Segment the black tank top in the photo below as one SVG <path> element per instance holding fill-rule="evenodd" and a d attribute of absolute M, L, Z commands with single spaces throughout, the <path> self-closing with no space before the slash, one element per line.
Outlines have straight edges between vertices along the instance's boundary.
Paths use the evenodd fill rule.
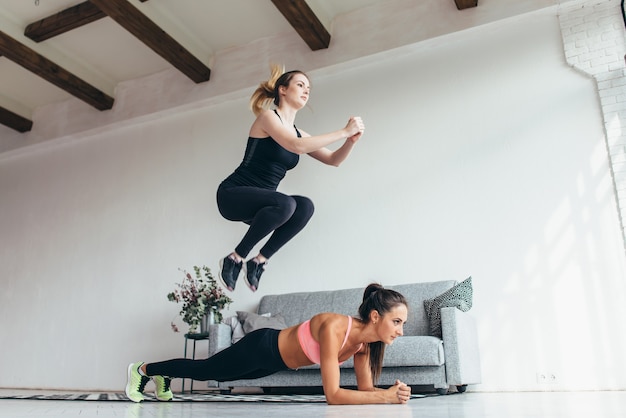
<path fill-rule="evenodd" d="M 235 171 L 222 182 L 222 186 L 251 186 L 274 190 L 276 190 L 280 182 L 285 176 L 287 171 L 294 168 L 299 163 L 299 155 L 291 152 L 285 149 L 270 136 L 263 138 L 257 138 L 249 137 L 244 155 L 243 161 Z M 301 138 L 301 134 L 294 125 L 298 137 Z M 279 117 L 278 113 L 274 110 Z"/>

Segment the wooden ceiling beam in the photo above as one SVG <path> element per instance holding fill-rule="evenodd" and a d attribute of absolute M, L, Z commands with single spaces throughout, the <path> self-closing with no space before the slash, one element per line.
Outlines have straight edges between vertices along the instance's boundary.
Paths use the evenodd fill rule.
<path fill-rule="evenodd" d="M 477 7 L 478 0 L 455 0 L 456 5 L 458 10 L 461 10 L 469 8 Z"/>
<path fill-rule="evenodd" d="M 301 37 L 313 51 L 328 48 L 330 42 L 331 36 L 316 15 L 308 5 L 305 0 L 272 0 L 272 2 L 288 21 Z"/>
<path fill-rule="evenodd" d="M 1 106 L 0 107 L 0 124 L 4 125 L 10 128 L 22 133 L 30 131 L 32 128 L 33 123 L 32 121 L 17 114 Z"/>
<path fill-rule="evenodd" d="M 5 33 L 0 30 L 0 54 L 33 73 L 89 104 L 99 110 L 107 110 L 112 108 L 114 99 L 98 89 L 43 56 L 17 41 Z"/>
<path fill-rule="evenodd" d="M 100 19 L 108 16 L 92 3 L 87 1 L 69 8 L 30 24 L 25 29 L 24 35 L 36 42 L 41 42 Z M 139 0 L 143 3 L 149 0 Z"/>
<path fill-rule="evenodd" d="M 30 24 L 25 28 L 24 35 L 36 42 L 40 42 L 108 16 L 91 2 L 87 1 L 69 8 Z"/>
<path fill-rule="evenodd" d="M 210 69 L 156 24 L 126 0 L 89 0 L 97 7 L 124 28 L 196 83 L 208 81 L 210 77 Z"/>

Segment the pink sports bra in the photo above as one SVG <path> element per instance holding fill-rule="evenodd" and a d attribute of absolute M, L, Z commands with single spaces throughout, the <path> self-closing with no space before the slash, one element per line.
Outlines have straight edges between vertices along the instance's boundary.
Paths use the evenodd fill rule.
<path fill-rule="evenodd" d="M 316 364 L 320 364 L 321 359 L 319 342 L 315 341 L 311 333 L 310 324 L 310 319 L 301 324 L 298 329 L 298 340 L 305 354 L 310 361 Z M 345 346 L 346 343 L 351 330 L 353 317 L 348 316 L 348 328 L 343 342 L 341 348 Z M 362 343 L 355 352 L 356 353 L 361 349 Z M 339 363 L 343 365 L 343 362 Z"/>

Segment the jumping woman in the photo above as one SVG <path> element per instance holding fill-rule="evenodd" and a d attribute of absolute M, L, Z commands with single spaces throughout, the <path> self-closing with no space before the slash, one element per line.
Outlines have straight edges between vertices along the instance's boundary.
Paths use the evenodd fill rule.
<path fill-rule="evenodd" d="M 249 131 L 249 136 L 243 160 L 237 169 L 221 183 L 217 191 L 217 205 L 222 216 L 227 220 L 244 222 L 249 225 L 247 232 L 232 252 L 220 261 L 220 278 L 226 288 L 233 292 L 245 259 L 256 244 L 271 233 L 271 236 L 256 256 L 245 262 L 245 279 L 251 290 L 256 291 L 267 262 L 280 248 L 303 229 L 313 214 L 314 206 L 309 198 L 297 195 L 291 196 L 276 191 L 287 171 L 297 166 L 300 154 L 307 154 L 325 164 L 338 166 L 346 159 L 364 131 L 364 125 L 360 117 L 351 117 L 344 128 L 323 135 L 311 136 L 294 125 L 297 112 L 305 106 L 309 98 L 310 84 L 307 75 L 299 70 L 284 72 L 280 66 L 272 66 L 271 78 L 260 85 L 251 97 L 250 106 L 256 118 Z M 329 150 L 326 146 L 345 139 L 344 143 L 334 151 Z M 273 103 L 274 109 L 268 108 Z"/>
<path fill-rule="evenodd" d="M 141 402 L 144 398 L 142 392 L 149 380 L 153 379 L 156 385 L 156 395 L 159 400 L 167 401 L 174 398 L 169 386 L 172 378 L 190 378 L 196 380 L 208 380 L 225 381 L 260 378 L 277 372 L 316 364 L 320 365 L 323 389 L 328 404 L 367 404 L 406 403 L 410 398 L 411 388 L 397 379 L 394 385 L 386 389 L 374 387 L 382 369 L 385 345 L 390 344 L 399 336 L 403 336 L 403 327 L 407 319 L 408 307 L 406 299 L 399 293 L 376 284 L 370 284 L 364 291 L 363 301 L 358 310 L 359 318 L 333 313 L 321 313 L 302 323 L 283 330 L 259 329 L 248 334 L 236 343 L 204 360 L 176 359 L 153 363 L 136 363 L 129 365 L 126 393 L 130 401 Z M 354 368 L 358 390 L 340 388 L 340 372 L 339 365 L 354 356 Z"/>

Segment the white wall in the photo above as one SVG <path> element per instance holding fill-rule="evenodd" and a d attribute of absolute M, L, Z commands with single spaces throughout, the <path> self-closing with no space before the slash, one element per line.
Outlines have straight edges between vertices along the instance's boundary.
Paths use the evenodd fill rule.
<path fill-rule="evenodd" d="M 473 390 L 596 389 L 625 389 L 626 378 L 613 370 L 623 370 L 626 338 L 620 331 L 626 305 L 624 252 L 594 82 L 566 66 L 555 10 L 546 10 L 309 73 L 314 84 L 310 108 L 299 113 L 297 124 L 311 134 L 341 127 L 352 113 L 362 115 L 368 130 L 349 160 L 339 168 L 324 167 L 306 156 L 280 187 L 285 192 L 306 194 L 316 202 L 316 213 L 307 228 L 272 259 L 256 294 L 239 285 L 230 312 L 253 309 L 263 294 L 363 286 L 373 280 L 388 284 L 474 277 L 475 295 L 473 313 L 479 327 L 484 383 Z M 168 328 L 179 308 L 165 298 L 180 276 L 177 269 L 205 263 L 217 273 L 217 261 L 233 248 L 244 231 L 243 225 L 227 222 L 217 212 L 214 196 L 217 185 L 241 160 L 251 116 L 246 104 L 250 90 L 204 106 L 190 106 L 31 149 L 0 160 L 0 255 L 2 355 L 0 359 L 0 386 L 121 390 L 127 362 L 180 357 L 184 340 Z M 558 383 L 544 387 L 536 383 L 536 372 L 555 373 Z"/>

